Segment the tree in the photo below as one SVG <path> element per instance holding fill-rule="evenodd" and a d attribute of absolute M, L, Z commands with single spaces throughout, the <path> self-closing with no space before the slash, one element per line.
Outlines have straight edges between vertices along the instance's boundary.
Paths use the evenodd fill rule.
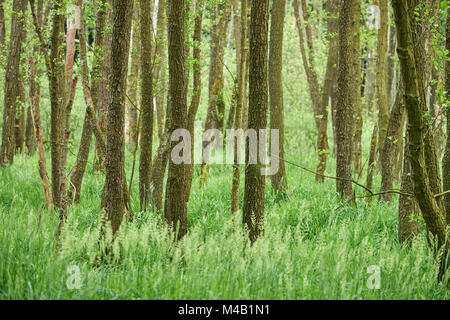
<path fill-rule="evenodd" d="M 282 57 L 283 51 L 283 40 L 284 22 L 286 1 L 282 0 L 273 2 L 272 17 L 270 33 L 269 71 L 270 108 L 270 126 L 271 130 L 278 130 L 279 134 L 279 154 L 281 158 L 284 158 L 284 116 L 282 71 L 283 61 Z M 287 186 L 287 180 L 284 161 L 280 161 L 278 172 L 271 176 L 272 186 L 276 192 L 284 190 Z"/>
<path fill-rule="evenodd" d="M 378 111 L 378 154 L 381 158 L 385 140 L 386 138 L 389 119 L 388 93 L 387 86 L 387 59 L 388 45 L 387 47 L 388 39 L 388 0 L 379 0 L 380 14 L 380 27 L 378 31 L 377 52 L 377 66 L 376 83 Z"/>
<path fill-rule="evenodd" d="M 133 0 L 120 1 L 116 0 L 113 3 L 113 22 L 111 60 L 111 72 L 109 84 L 110 102 L 108 109 L 107 119 L 106 142 L 105 169 L 106 207 L 107 217 L 111 224 L 113 235 L 117 232 L 121 224 L 124 212 L 123 183 L 124 161 L 124 133 L 125 98 L 128 64 L 123 62 L 128 60 L 133 4 Z"/>
<path fill-rule="evenodd" d="M 170 102 L 168 111 L 171 115 L 171 120 L 169 126 L 169 138 L 176 129 L 186 128 L 187 112 L 186 98 L 185 55 L 184 51 L 185 39 L 184 22 L 185 0 L 178 1 L 170 1 L 168 8 L 168 49 L 169 71 L 169 90 Z M 179 240 L 187 233 L 186 208 L 185 197 L 185 163 L 176 164 L 171 156 L 169 162 L 169 167 L 166 190 L 164 214 L 169 225 L 177 232 L 176 236 Z M 170 141 L 170 151 L 179 143 L 176 141 Z"/>
<path fill-rule="evenodd" d="M 353 114 L 355 111 L 355 91 L 359 93 L 359 88 L 355 86 L 353 64 L 354 59 L 359 59 L 359 55 L 355 56 L 356 51 L 352 50 L 354 38 L 355 26 L 359 24 L 359 14 L 360 6 L 358 1 L 343 1 L 339 17 L 339 56 L 338 79 L 338 91 L 336 117 L 337 151 L 336 175 L 339 179 L 336 182 L 337 192 L 344 197 L 352 197 L 351 171 L 352 149 L 353 119 Z"/>
<path fill-rule="evenodd" d="M 443 186 L 444 190 L 450 190 L 450 108 L 447 108 L 446 112 L 447 124 L 447 137 L 444 152 L 442 168 L 443 176 Z M 446 75 L 445 80 L 445 90 L 450 94 L 450 62 L 448 59 L 445 64 L 445 71 Z M 450 194 L 446 194 L 444 197 L 444 202 L 446 213 L 446 219 L 447 225 L 450 225 Z M 446 49 L 450 51 L 450 17 L 447 15 L 446 30 Z M 450 98 L 448 94 L 446 99 Z"/>
<path fill-rule="evenodd" d="M 197 113 L 199 107 L 202 87 L 201 84 L 201 51 L 202 29 L 203 13 L 204 7 L 203 0 L 197 0 L 195 10 L 195 21 L 193 39 L 194 48 L 193 51 L 193 91 L 191 101 L 188 112 L 187 127 L 191 137 L 191 150 L 194 150 L 194 132 L 195 120 Z M 194 167 L 193 162 L 193 153 L 191 153 L 191 163 L 186 166 L 186 199 L 187 203 L 189 200 L 192 183 L 193 171 Z"/>
<path fill-rule="evenodd" d="M 246 158 L 245 181 L 244 203 L 243 212 L 243 223 L 248 228 L 250 240 L 253 242 L 263 233 L 264 213 L 264 204 L 265 178 L 263 171 L 262 159 L 259 155 L 262 153 L 260 140 L 263 138 L 258 134 L 260 129 L 266 129 L 267 123 L 268 91 L 268 84 L 267 86 L 268 74 L 267 66 L 268 60 L 268 35 L 269 13 L 269 0 L 263 0 L 259 1 L 252 1 L 251 8 L 249 59 L 249 98 L 248 121 L 248 128 L 256 131 L 258 138 L 257 155 L 250 155 L 251 149 L 249 145 L 249 138 L 246 142 Z M 257 160 L 256 164 L 249 163 L 250 156 L 256 156 Z"/>
<path fill-rule="evenodd" d="M 141 147 L 139 173 L 140 204 L 141 210 L 145 210 L 149 200 L 150 178 L 152 157 L 153 135 L 153 105 L 152 50 L 152 37 L 151 0 L 140 0 L 140 16 L 141 50 L 141 97 L 142 119 Z"/>
<path fill-rule="evenodd" d="M 245 97 L 245 89 L 247 81 L 247 45 L 247 0 L 241 0 L 241 16 L 240 20 L 241 32 L 240 30 L 241 38 L 240 51 L 239 53 L 240 57 L 239 72 L 236 106 L 234 128 L 239 131 L 243 126 L 243 108 Z M 234 145 L 234 155 L 233 174 L 231 198 L 231 212 L 234 213 L 239 210 L 239 196 L 240 174 L 240 164 L 239 160 L 241 151 L 242 140 L 239 134 L 236 138 L 236 142 Z"/>
<path fill-rule="evenodd" d="M 14 0 L 13 4 L 13 8 L 8 59 L 5 75 L 5 86 L 3 119 L 2 142 L 0 152 L 0 166 L 4 166 L 13 163 L 15 148 L 15 126 L 17 103 L 20 99 L 20 93 L 19 89 L 22 85 L 18 83 L 21 80 L 19 71 L 22 48 L 22 43 L 25 37 L 25 32 L 24 23 L 27 4 L 27 0 Z"/>
<path fill-rule="evenodd" d="M 394 0 L 392 2 L 397 30 L 398 54 L 401 70 L 401 74 L 405 87 L 404 101 L 408 117 L 408 150 L 410 155 L 411 175 L 415 197 L 419 206 L 428 229 L 436 242 L 437 248 L 443 248 L 439 276 L 441 280 L 447 267 L 447 257 L 450 247 L 450 240 L 446 232 L 445 211 L 439 203 L 434 192 L 436 181 L 432 159 L 433 155 L 426 146 L 431 141 L 427 141 L 427 131 L 432 131 L 429 124 L 422 115 L 427 111 L 425 99 L 425 94 L 421 61 L 423 47 L 412 45 L 418 44 L 415 33 L 420 27 L 414 15 L 414 10 L 417 4 L 417 0 L 402 1 Z M 430 144 L 428 148 L 433 148 L 435 144 Z"/>

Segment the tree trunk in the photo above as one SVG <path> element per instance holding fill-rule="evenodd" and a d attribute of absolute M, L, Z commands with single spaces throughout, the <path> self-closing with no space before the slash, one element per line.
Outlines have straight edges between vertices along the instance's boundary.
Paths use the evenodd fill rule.
<path fill-rule="evenodd" d="M 388 93 L 387 86 L 387 53 L 388 45 L 387 47 L 388 39 L 388 5 L 387 0 L 379 0 L 380 16 L 380 27 L 378 31 L 377 48 L 377 64 L 376 83 L 378 111 L 378 152 L 377 152 L 381 159 L 388 126 L 389 118 Z"/>
<path fill-rule="evenodd" d="M 192 184 L 194 166 L 193 162 L 194 158 L 194 138 L 195 140 L 194 131 L 195 121 L 200 101 L 202 87 L 201 84 L 201 52 L 202 28 L 203 14 L 204 6 L 201 0 L 196 1 L 195 16 L 195 20 L 193 40 L 194 45 L 193 54 L 193 90 L 191 102 L 188 112 L 187 128 L 190 134 L 191 140 L 191 162 L 186 167 L 186 200 L 188 203 Z"/>
<path fill-rule="evenodd" d="M 398 238 L 400 243 L 410 243 L 413 237 L 417 235 L 420 230 L 418 222 L 410 218 L 412 215 L 419 213 L 415 199 L 406 195 L 401 194 L 399 198 L 398 225 Z M 406 134 L 405 139 L 404 157 L 403 172 L 401 184 L 401 191 L 404 193 L 414 193 L 411 175 L 411 168 L 408 144 L 408 137 Z M 403 109 L 402 105 L 399 109 Z"/>
<path fill-rule="evenodd" d="M 186 127 L 187 116 L 186 95 L 185 55 L 184 51 L 185 43 L 184 18 L 185 1 L 181 0 L 179 1 L 170 1 L 168 9 L 168 34 L 169 80 L 169 93 L 171 101 L 169 111 L 171 115 L 171 120 L 169 128 L 169 138 L 176 129 Z M 187 232 L 185 193 L 185 163 L 176 164 L 170 156 L 169 163 L 169 168 L 167 181 L 164 214 L 167 221 L 170 226 L 176 233 L 176 238 L 181 239 Z M 178 141 L 169 141 L 171 151 L 178 143 Z"/>
<path fill-rule="evenodd" d="M 336 177 L 343 178 L 336 181 L 337 192 L 343 197 L 351 198 L 352 194 L 352 184 L 349 180 L 351 176 L 352 146 L 353 122 L 353 114 L 355 111 L 355 92 L 359 93 L 359 89 L 354 86 L 357 83 L 352 79 L 354 74 L 354 68 L 353 61 L 360 58 L 356 56 L 353 47 L 355 25 L 359 23 L 358 12 L 360 8 L 359 2 L 353 1 L 343 1 L 339 17 L 339 53 L 338 84 L 338 90 L 336 118 L 337 150 Z"/>
<path fill-rule="evenodd" d="M 396 156 L 397 146 L 400 142 L 402 138 L 401 134 L 402 132 L 403 118 L 404 108 L 402 98 L 404 92 L 403 83 L 400 81 L 398 93 L 390 114 L 389 119 L 386 136 L 382 150 L 381 159 L 381 175 L 382 173 L 381 191 L 393 190 L 394 173 L 394 169 L 396 161 Z M 386 193 L 381 196 L 386 201 L 392 201 L 392 193 Z"/>
<path fill-rule="evenodd" d="M 165 4 L 165 0 L 159 0 L 158 3 L 156 35 L 154 66 L 154 78 L 157 84 L 154 89 L 158 134 L 160 143 L 164 137 L 164 111 L 166 84 L 166 61 L 167 63 L 165 45 L 165 29 L 166 25 Z"/>
<path fill-rule="evenodd" d="M 234 127 L 236 131 L 243 128 L 243 109 L 245 97 L 245 89 L 247 81 L 247 26 L 248 25 L 247 12 L 248 5 L 247 0 L 241 0 L 241 11 L 240 24 L 241 28 L 240 32 L 241 36 L 240 42 L 239 62 L 239 74 L 238 84 Z M 242 138 L 238 135 L 236 138 L 236 142 L 234 145 L 234 155 L 233 174 L 231 198 L 231 212 L 234 213 L 239 210 L 239 196 L 240 174 L 240 160 L 242 147 Z"/>
<path fill-rule="evenodd" d="M 436 240 L 437 248 L 444 248 L 439 277 L 441 279 L 447 267 L 446 261 L 450 246 L 450 242 L 446 232 L 445 213 L 439 205 L 435 198 L 433 191 L 434 187 L 432 183 L 436 183 L 439 181 L 431 181 L 434 177 L 430 173 L 429 161 L 429 153 L 425 159 L 427 151 L 424 142 L 428 145 L 426 134 L 432 130 L 423 115 L 426 111 L 424 85 L 420 74 L 421 68 L 419 64 L 417 53 L 413 47 L 412 43 L 418 43 L 412 34 L 418 30 L 417 21 L 413 15 L 416 0 L 403 1 L 397 0 L 392 1 L 394 10 L 395 22 L 397 27 L 398 53 L 401 68 L 401 72 L 405 87 L 405 105 L 408 116 L 408 148 L 410 155 L 411 170 L 415 196 L 420 208 L 427 227 Z M 435 146 L 432 143 L 431 148 Z"/>
<path fill-rule="evenodd" d="M 113 235 L 117 232 L 122 222 L 124 211 L 123 185 L 124 161 L 124 133 L 125 99 L 128 65 L 128 61 L 133 4 L 133 0 L 120 1 L 113 1 L 113 21 L 111 61 L 111 72 L 109 84 L 110 96 L 111 101 L 108 107 L 107 124 L 105 166 L 106 177 L 105 181 L 106 195 L 106 210 L 108 219 L 111 224 Z"/>
<path fill-rule="evenodd" d="M 145 210 L 149 200 L 150 179 L 152 160 L 153 132 L 153 104 L 152 49 L 151 43 L 152 41 L 152 30 L 151 7 L 150 0 L 140 0 L 140 22 L 141 44 L 141 98 L 142 118 L 141 147 L 139 173 L 140 207 L 141 211 Z"/>
<path fill-rule="evenodd" d="M 250 40 L 249 63 L 249 95 L 248 128 L 256 131 L 258 138 L 257 155 L 250 155 L 251 150 L 248 139 L 246 145 L 245 189 L 244 194 L 243 219 L 244 226 L 248 228 L 249 232 L 250 241 L 253 242 L 263 233 L 264 223 L 265 176 L 263 174 L 263 159 L 260 159 L 260 154 L 265 154 L 265 150 L 261 150 L 261 142 L 260 129 L 266 129 L 267 123 L 268 91 L 267 83 L 268 75 L 267 69 L 268 57 L 268 36 L 269 14 L 269 0 L 263 0 L 259 1 L 252 1 L 251 6 Z M 248 163 L 250 156 L 256 156 L 257 160 L 255 164 Z"/>
<path fill-rule="evenodd" d="M 27 0 L 14 0 L 13 5 L 13 11 L 11 23 L 11 28 L 9 48 L 8 59 L 5 75 L 5 81 L 4 102 L 3 119 L 2 142 L 0 153 L 0 166 L 4 166 L 13 163 L 15 147 L 15 137 L 14 133 L 15 129 L 16 109 L 17 102 L 19 95 L 19 83 L 20 79 L 19 72 L 19 68 L 22 49 L 22 43 L 25 37 L 24 16 L 27 6 Z"/>
<path fill-rule="evenodd" d="M 446 191 L 450 189 L 450 108 L 447 108 L 446 113 L 447 123 L 446 130 L 447 136 L 442 163 L 443 189 Z M 447 93 L 448 97 L 450 93 L 450 61 L 447 60 L 445 63 L 445 90 Z M 450 225 L 450 194 L 446 194 L 444 197 L 444 202 L 446 214 L 446 221 L 447 225 Z M 447 17 L 446 28 L 446 49 L 450 51 L 450 17 Z"/>
<path fill-rule="evenodd" d="M 138 122 L 138 111 L 136 107 L 138 104 L 138 81 L 140 69 L 141 46 L 140 39 L 142 33 L 139 26 L 140 22 L 140 13 L 139 8 L 140 2 L 135 4 L 133 11 L 131 56 L 131 61 L 128 85 L 128 97 L 126 100 L 126 108 L 128 119 L 128 123 L 125 124 L 126 136 L 129 142 L 129 149 L 133 154 L 137 151 L 138 145 L 138 133 L 140 124 Z M 148 13 L 148 19 L 150 19 L 150 13 Z M 131 102 L 127 99 L 131 99 Z"/>
<path fill-rule="evenodd" d="M 279 138 L 279 156 L 284 160 L 284 109 L 283 102 L 282 71 L 283 61 L 282 57 L 283 51 L 283 36 L 286 1 L 280 0 L 273 3 L 270 36 L 269 71 L 270 108 L 270 126 L 271 130 L 278 130 Z M 287 186 L 287 180 L 284 161 L 279 161 L 279 169 L 271 178 L 272 185 L 275 192 L 283 192 Z"/>

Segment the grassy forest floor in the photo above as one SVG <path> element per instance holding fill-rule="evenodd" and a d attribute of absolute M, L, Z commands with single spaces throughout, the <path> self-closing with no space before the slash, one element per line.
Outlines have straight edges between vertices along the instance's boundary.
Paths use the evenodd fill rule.
<path fill-rule="evenodd" d="M 391 206 L 374 199 L 369 203 L 359 199 L 357 208 L 347 207 L 334 211 L 341 204 L 335 192 L 335 181 L 327 180 L 322 184 L 315 183 L 314 175 L 287 164 L 289 188 L 286 197 L 276 198 L 267 179 L 265 211 L 265 235 L 251 247 L 242 231 L 240 214 L 233 216 L 229 213 L 231 182 L 231 166 L 216 166 L 212 168 L 208 185 L 204 190 L 199 189 L 199 167 L 195 170 L 193 187 L 188 213 L 188 234 L 178 246 L 173 245 L 165 230 L 163 217 L 152 210 L 137 214 L 133 223 L 124 222 L 120 236 L 123 247 L 122 263 L 114 266 L 92 266 L 97 244 L 101 192 L 105 176 L 92 170 L 92 151 L 79 204 L 70 207 L 60 253 L 55 250 L 55 233 L 58 222 L 57 214 L 45 212 L 43 193 L 37 169 L 37 156 L 18 155 L 13 166 L 0 170 L 0 290 L 0 299 L 381 299 L 450 299 L 450 292 L 436 282 L 438 267 L 427 244 L 424 231 L 414 242 L 411 248 L 400 245 L 397 240 L 397 196 Z M 303 134 L 296 133 L 299 121 L 307 128 L 313 126 L 309 116 L 291 111 L 293 120 L 288 117 L 287 159 L 314 169 L 316 160 L 313 145 Z M 379 266 L 381 271 L 380 289 L 368 289 L 367 282 L 371 274 L 367 269 L 371 265 Z M 79 266 L 81 283 L 80 289 L 68 289 L 72 265 Z M 81 125 L 83 110 L 82 95 L 79 91 L 74 121 L 74 126 Z M 135 209 L 139 207 L 137 173 L 133 185 L 132 202 Z M 127 173 L 129 178 L 132 160 L 127 151 Z M 327 172 L 334 173 L 334 160 L 331 156 Z M 69 152 L 69 170 L 76 157 Z M 72 142 L 71 152 L 76 153 L 77 143 Z M 365 147 L 370 137 L 364 132 Z M 243 194 L 243 183 L 241 183 L 241 205 Z"/>

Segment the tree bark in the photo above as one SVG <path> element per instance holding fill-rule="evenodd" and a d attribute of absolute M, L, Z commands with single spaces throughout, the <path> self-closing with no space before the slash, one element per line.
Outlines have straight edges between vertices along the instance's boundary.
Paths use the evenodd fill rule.
<path fill-rule="evenodd" d="M 186 128 L 187 114 L 186 96 L 185 55 L 185 37 L 184 22 L 185 0 L 178 1 L 170 1 L 168 9 L 168 34 L 169 80 L 169 93 L 171 101 L 169 111 L 171 115 L 171 120 L 169 128 L 169 138 L 176 129 Z M 169 163 L 169 168 L 166 188 L 166 192 L 164 214 L 167 221 L 171 228 L 175 231 L 177 239 L 181 239 L 187 232 L 187 226 L 185 192 L 185 163 L 176 164 L 170 156 Z M 179 142 L 171 140 L 170 145 L 172 150 Z"/>
<path fill-rule="evenodd" d="M 245 97 L 245 89 L 247 81 L 247 37 L 247 12 L 248 4 L 247 0 L 241 0 L 241 12 L 240 23 L 241 31 L 240 29 L 241 39 L 240 49 L 239 56 L 240 56 L 238 85 L 234 126 L 235 130 L 243 129 L 243 109 Z M 239 196 L 240 174 L 240 164 L 239 160 L 242 148 L 242 140 L 239 134 L 236 138 L 236 142 L 234 145 L 234 154 L 233 175 L 231 197 L 231 212 L 234 213 L 239 210 Z"/>
<path fill-rule="evenodd" d="M 273 3 L 270 36 L 269 67 L 269 79 L 270 101 L 270 126 L 271 130 L 278 130 L 279 138 L 279 156 L 284 160 L 284 115 L 282 77 L 282 71 L 283 61 L 282 57 L 283 51 L 283 44 L 284 24 L 286 0 L 280 0 Z M 287 186 L 287 180 L 284 161 L 279 161 L 279 169 L 271 178 L 272 185 L 275 192 L 283 192 Z"/>
<path fill-rule="evenodd" d="M 15 147 L 15 137 L 14 133 L 15 129 L 16 109 L 17 101 L 19 97 L 19 83 L 20 79 L 19 72 L 19 68 L 22 49 L 22 43 L 25 37 L 24 16 L 27 6 L 27 0 L 13 0 L 13 12 L 11 20 L 11 28 L 9 49 L 8 58 L 5 75 L 5 82 L 3 120 L 2 141 L 0 152 L 0 166 L 4 166 L 13 163 Z"/>
<path fill-rule="evenodd" d="M 141 52 L 141 98 L 142 118 L 141 147 L 139 173 L 140 207 L 142 212 L 147 207 L 149 200 L 150 178 L 152 162 L 153 130 L 153 102 L 152 49 L 152 30 L 151 7 L 150 0 L 140 0 L 140 18 Z"/>
<path fill-rule="evenodd" d="M 195 20 L 193 40 L 194 45 L 193 54 L 193 91 L 190 106 L 188 112 L 187 128 L 191 137 L 191 163 L 186 166 L 186 200 L 188 203 L 192 184 L 194 166 L 193 162 L 194 158 L 194 138 L 195 140 L 194 132 L 195 120 L 200 102 L 201 92 L 202 88 L 201 83 L 201 50 L 202 30 L 203 14 L 204 6 L 201 0 L 196 1 L 195 14 Z"/>
<path fill-rule="evenodd" d="M 352 144 L 353 126 L 353 115 L 355 108 L 354 93 L 360 91 L 355 86 L 356 82 L 351 78 L 354 76 L 353 63 L 354 59 L 359 59 L 359 55 L 355 57 L 353 46 L 355 25 L 359 23 L 359 18 L 355 19 L 360 8 L 356 1 L 343 1 L 339 17 L 339 53 L 338 84 L 338 90 L 336 118 L 337 150 L 336 177 L 343 178 L 336 181 L 337 192 L 343 197 L 350 198 L 353 192 L 352 187 L 352 183 L 347 179 L 351 179 Z"/>
<path fill-rule="evenodd" d="M 125 99 L 128 64 L 128 61 L 133 4 L 133 0 L 118 1 L 113 1 L 113 21 L 111 61 L 111 73 L 109 81 L 110 103 L 108 107 L 107 124 L 105 166 L 106 177 L 105 181 L 106 195 L 106 207 L 107 217 L 111 224 L 113 235 L 117 232 L 122 222 L 124 211 L 123 185 L 124 153 L 124 133 Z"/>
<path fill-rule="evenodd" d="M 244 226 L 248 228 L 250 241 L 253 242 L 263 233 L 264 227 L 264 209 L 265 177 L 262 171 L 263 165 L 259 155 L 265 154 L 265 150 L 261 150 L 261 136 L 259 135 L 260 129 L 266 129 L 267 123 L 268 91 L 268 87 L 267 83 L 268 77 L 267 65 L 268 61 L 269 0 L 263 0 L 259 1 L 252 1 L 251 6 L 250 40 L 249 63 L 249 98 L 248 125 L 249 129 L 256 130 L 258 138 L 257 155 L 257 164 L 249 164 L 251 150 L 247 139 L 246 146 L 245 189 L 244 194 L 243 219 Z"/>
<path fill-rule="evenodd" d="M 418 29 L 417 20 L 410 16 L 411 12 L 414 12 L 415 4 L 415 0 L 402 1 L 398 0 L 392 0 L 394 10 L 395 22 L 397 27 L 398 53 L 401 68 L 401 72 L 405 87 L 405 105 L 408 116 L 408 151 L 409 149 L 413 186 L 414 184 L 414 194 L 420 208 L 427 227 L 436 240 L 437 248 L 444 248 L 439 275 L 440 280 L 447 268 L 446 260 L 450 247 L 450 242 L 446 232 L 445 213 L 439 205 L 434 196 L 432 182 L 429 180 L 435 178 L 430 173 L 425 155 L 427 152 L 423 142 L 428 143 L 426 140 L 427 131 L 431 131 L 429 123 L 424 119 L 423 115 L 426 111 L 424 85 L 421 76 L 418 72 L 422 68 L 418 65 L 417 56 L 413 43 L 418 43 L 413 38 L 413 33 Z M 434 147 L 433 143 L 430 147 Z"/>

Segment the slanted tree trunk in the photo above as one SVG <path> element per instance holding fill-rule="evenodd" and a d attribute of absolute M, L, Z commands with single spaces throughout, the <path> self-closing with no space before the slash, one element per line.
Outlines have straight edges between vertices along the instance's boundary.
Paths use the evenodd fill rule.
<path fill-rule="evenodd" d="M 250 240 L 252 243 L 263 233 L 264 227 L 265 176 L 263 174 L 264 170 L 260 154 L 265 154 L 265 150 L 261 150 L 260 140 L 263 138 L 259 135 L 259 129 L 266 129 L 267 123 L 268 91 L 267 83 L 268 75 L 267 67 L 268 59 L 269 2 L 269 0 L 262 0 L 260 1 L 252 1 L 251 6 L 250 40 L 249 63 L 249 95 L 248 128 L 256 131 L 258 138 L 257 155 L 250 155 L 251 150 L 248 139 L 246 145 L 245 189 L 244 194 L 243 219 L 244 226 L 248 228 Z M 257 159 L 256 164 L 250 164 L 249 161 L 250 156 L 256 156 Z"/>
<path fill-rule="evenodd" d="M 236 131 L 242 129 L 243 125 L 243 109 L 245 97 L 245 89 L 247 81 L 247 26 L 248 25 L 247 12 L 248 5 L 247 0 L 241 0 L 241 12 L 240 23 L 241 31 L 240 29 L 241 38 L 240 51 L 238 55 L 240 56 L 239 61 L 239 73 L 237 94 L 234 127 Z M 242 140 L 241 136 L 239 134 L 236 138 L 236 142 L 234 145 L 234 155 L 233 174 L 231 198 L 231 212 L 234 213 L 239 210 L 239 196 L 240 174 L 240 163 Z"/>
<path fill-rule="evenodd" d="M 71 182 L 69 188 L 69 199 L 76 201 L 80 199 L 82 183 L 89 155 L 92 137 L 92 128 L 89 114 L 86 110 L 79 147 L 76 161 L 74 165 L 70 179 Z M 91 73 L 91 81 L 90 92 L 94 110 L 97 110 L 99 101 L 100 82 L 101 82 L 100 76 L 103 62 L 102 56 L 104 39 L 105 20 L 106 16 L 105 9 L 105 5 L 100 1 L 97 8 L 96 19 L 93 65 Z M 89 79 L 87 62 L 85 67 L 82 60 L 82 71 L 83 83 L 87 82 L 89 86 Z M 82 29 L 84 25 L 84 17 L 81 15 L 80 38 L 80 44 L 82 40 L 82 34 L 85 39 L 85 29 Z M 86 59 L 83 54 L 80 49 L 81 59 Z"/>
<path fill-rule="evenodd" d="M 48 173 L 46 167 L 46 163 L 45 152 L 42 140 L 42 133 L 40 115 L 39 90 L 39 85 L 35 78 L 36 72 L 34 58 L 30 55 L 29 60 L 29 80 L 30 88 L 29 92 L 30 98 L 30 107 L 33 117 L 32 119 L 36 137 L 36 141 L 38 150 L 38 158 L 39 172 L 44 191 L 45 203 L 47 211 L 53 211 L 54 208 L 51 190 L 50 182 L 48 177 Z"/>
<path fill-rule="evenodd" d="M 3 113 L 2 142 L 0 152 L 0 166 L 4 166 L 13 163 L 15 147 L 15 130 L 16 106 L 19 99 L 19 83 L 20 79 L 19 68 L 22 49 L 22 43 L 25 37 L 24 16 L 27 6 L 27 0 L 13 0 L 13 12 L 11 20 L 11 28 L 9 50 L 5 76 L 4 106 Z"/>
<path fill-rule="evenodd" d="M 352 197 L 352 183 L 348 180 L 351 179 L 352 144 L 353 124 L 353 114 L 355 110 L 354 91 L 359 93 L 359 88 L 353 87 L 356 83 L 352 78 L 354 74 L 353 67 L 354 69 L 353 61 L 360 58 L 354 55 L 353 45 L 355 24 L 359 24 L 359 18 L 355 19 L 360 8 L 356 1 L 343 1 L 339 17 L 339 56 L 338 79 L 338 90 L 336 118 L 337 150 L 336 177 L 343 178 L 336 181 L 337 192 L 343 197 Z"/>
<path fill-rule="evenodd" d="M 427 138 L 427 132 L 431 132 L 430 125 L 423 116 L 426 111 L 424 86 L 422 70 L 420 53 L 416 52 L 421 48 L 415 48 L 412 44 L 418 44 L 415 33 L 419 29 L 418 22 L 414 15 L 414 9 L 416 5 L 416 0 L 401 1 L 392 0 L 397 30 L 398 54 L 401 68 L 401 72 L 405 87 L 405 105 L 408 116 L 408 150 L 410 154 L 411 173 L 415 196 L 428 229 L 436 241 L 437 248 L 444 248 L 439 275 L 440 280 L 447 268 L 447 257 L 450 247 L 450 240 L 446 232 L 445 212 L 435 197 L 434 189 L 439 181 L 431 181 L 436 179 L 435 167 L 430 164 L 430 152 L 425 145 L 430 143 Z M 430 144 L 428 148 L 433 148 L 435 144 Z"/>
<path fill-rule="evenodd" d="M 111 72 L 109 84 L 110 100 L 107 117 L 105 168 L 106 176 L 105 182 L 106 196 L 106 211 L 108 220 L 111 224 L 113 235 L 117 232 L 122 222 L 124 211 L 123 184 L 124 162 L 124 134 L 125 98 L 127 77 L 129 48 L 133 5 L 133 0 L 113 1 L 113 22 L 111 60 Z"/>
<path fill-rule="evenodd" d="M 140 158 L 139 175 L 140 205 L 141 210 L 145 210 L 149 200 L 150 179 L 152 160 L 153 132 L 153 104 L 152 49 L 152 30 L 151 7 L 150 0 L 140 0 L 140 25 L 141 47 L 141 99 L 142 117 L 141 146 Z"/>
<path fill-rule="evenodd" d="M 270 108 L 270 126 L 271 130 L 278 130 L 279 138 L 279 155 L 283 160 L 284 156 L 284 115 L 282 77 L 282 71 L 283 61 L 282 57 L 283 51 L 283 39 L 284 23 L 286 0 L 280 0 L 273 3 L 270 36 L 269 71 Z M 283 192 L 287 186 L 287 180 L 284 161 L 280 161 L 278 170 L 271 178 L 272 185 L 275 192 Z"/>
<path fill-rule="evenodd" d="M 168 36 L 169 84 L 169 92 L 170 98 L 169 111 L 171 118 L 168 135 L 170 137 L 175 130 L 186 127 L 187 116 L 186 95 L 185 55 L 184 51 L 185 41 L 184 21 L 185 1 L 182 0 L 178 1 L 170 1 L 168 9 Z M 185 163 L 177 164 L 170 156 L 169 161 L 169 167 L 166 190 L 164 214 L 167 221 L 170 226 L 176 233 L 176 238 L 181 239 L 187 232 L 187 226 L 185 192 Z M 171 151 L 179 142 L 177 141 L 170 141 Z"/>
<path fill-rule="evenodd" d="M 313 45 L 313 38 L 310 26 L 310 18 L 305 0 L 301 0 L 301 5 L 302 17 L 300 14 L 298 0 L 294 0 L 294 13 L 300 41 L 300 48 L 303 64 L 308 81 L 311 101 L 316 125 L 318 132 L 317 138 L 318 158 L 316 181 L 323 182 L 323 176 L 326 166 L 328 144 L 327 137 L 328 109 L 329 100 L 332 89 L 332 84 L 335 80 L 336 74 L 336 65 L 338 61 L 337 38 L 334 34 L 338 31 L 336 17 L 339 7 L 336 1 L 331 1 L 327 2 L 327 9 L 329 16 L 327 24 L 330 37 L 327 65 L 323 86 L 319 87 L 318 77 L 314 66 L 315 64 L 314 59 L 315 53 Z M 306 42 L 307 50 L 305 47 Z"/>

